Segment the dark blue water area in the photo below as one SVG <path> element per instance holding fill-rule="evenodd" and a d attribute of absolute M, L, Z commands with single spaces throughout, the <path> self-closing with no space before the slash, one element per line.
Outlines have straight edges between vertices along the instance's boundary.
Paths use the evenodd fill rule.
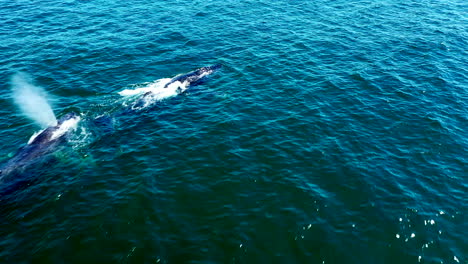
<path fill-rule="evenodd" d="M 1 163 L 15 161 L 15 154 L 39 128 L 19 110 L 12 99 L 13 76 L 20 71 L 29 75 L 36 86 L 44 88 L 57 118 L 74 111 L 83 117 L 77 128 L 61 143 L 0 179 L 0 263 L 467 263 L 468 259 L 468 110 L 468 4 L 464 1 L 327 1 L 217 1 L 115 1 L 101 0 L 73 1 L 20 0 L 0 2 L 0 109 Z M 129 99 L 122 98 L 117 92 L 217 63 L 224 64 L 222 69 L 186 92 L 139 110 L 128 110 Z"/>

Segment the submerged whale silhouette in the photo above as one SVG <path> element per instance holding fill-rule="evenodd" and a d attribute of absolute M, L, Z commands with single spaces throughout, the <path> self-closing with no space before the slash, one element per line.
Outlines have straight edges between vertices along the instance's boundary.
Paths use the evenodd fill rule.
<path fill-rule="evenodd" d="M 80 117 L 74 113 L 68 113 L 59 119 L 56 125 L 51 126 L 32 136 L 27 144 L 19 149 L 15 155 L 0 168 L 0 182 L 2 182 L 5 176 L 13 172 L 26 167 L 32 163 L 38 158 L 52 152 L 55 147 L 59 144 L 67 133 L 76 127 L 77 123 L 80 121 Z"/>

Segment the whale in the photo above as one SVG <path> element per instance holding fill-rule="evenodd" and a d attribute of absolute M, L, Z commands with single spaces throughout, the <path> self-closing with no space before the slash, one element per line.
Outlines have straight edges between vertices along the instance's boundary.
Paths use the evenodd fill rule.
<path fill-rule="evenodd" d="M 132 96 L 137 95 L 139 96 L 124 112 L 141 109 L 151 105 L 158 101 L 175 96 L 184 92 L 190 87 L 196 86 L 202 84 L 206 79 L 210 75 L 222 68 L 222 64 L 217 64 L 209 66 L 202 67 L 190 72 L 183 74 L 179 74 L 172 78 L 164 78 L 152 83 L 145 87 L 134 89 L 126 89 L 119 92 L 120 95 L 125 96 Z"/>
<path fill-rule="evenodd" d="M 185 85 L 186 86 L 191 86 L 195 85 L 199 82 L 205 77 L 213 73 L 217 70 L 221 68 L 223 66 L 220 64 L 215 64 L 215 65 L 204 67 L 198 69 L 185 74 L 178 75 L 174 77 L 166 84 L 165 84 L 164 88 L 168 88 L 171 85 L 177 82 L 178 82 Z"/>
<path fill-rule="evenodd" d="M 19 173 L 31 164 L 33 163 L 41 157 L 51 153 L 64 139 L 69 132 L 75 129 L 80 120 L 80 116 L 74 113 L 68 113 L 60 118 L 55 125 L 52 125 L 35 134 L 29 139 L 28 143 L 19 149 L 13 157 L 0 167 L 0 183 L 4 181 L 7 175 L 10 175 L 15 173 Z"/>

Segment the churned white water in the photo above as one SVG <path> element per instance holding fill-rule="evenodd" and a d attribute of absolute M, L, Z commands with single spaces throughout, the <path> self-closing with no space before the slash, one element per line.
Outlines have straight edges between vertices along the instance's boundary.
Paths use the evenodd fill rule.
<path fill-rule="evenodd" d="M 134 89 L 126 89 L 119 92 L 120 96 L 132 96 L 143 95 L 143 97 L 137 99 L 137 101 L 133 104 L 132 108 L 139 109 L 147 107 L 158 101 L 160 101 L 177 95 L 184 92 L 188 87 L 190 83 L 188 82 L 181 82 L 177 81 L 170 84 L 166 86 L 166 85 L 172 78 L 163 78 L 147 84 L 141 87 L 138 87 Z"/>

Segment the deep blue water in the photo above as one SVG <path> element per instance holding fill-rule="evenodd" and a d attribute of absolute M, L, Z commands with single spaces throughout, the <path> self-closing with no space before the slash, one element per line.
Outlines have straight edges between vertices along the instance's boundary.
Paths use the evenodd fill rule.
<path fill-rule="evenodd" d="M 463 0 L 379 1 L 295 1 L 291 0 L 265 1 L 146 1 L 72 0 L 66 1 L 18 0 L 0 2 L 0 160 L 5 164 L 40 128 L 22 114 L 12 100 L 12 76 L 18 72 L 26 73 L 49 94 L 49 100 L 57 117 L 73 111 L 83 116 L 76 130 L 55 150 L 31 162 L 18 176 L 26 179 L 24 186 L 0 196 L 0 263 L 468 263 L 468 67 L 468 4 Z M 117 92 L 216 63 L 225 67 L 203 84 L 137 111 L 123 112 L 130 99 L 123 99 Z M 111 125 L 101 126 L 94 121 L 101 116 L 110 117 Z"/>

